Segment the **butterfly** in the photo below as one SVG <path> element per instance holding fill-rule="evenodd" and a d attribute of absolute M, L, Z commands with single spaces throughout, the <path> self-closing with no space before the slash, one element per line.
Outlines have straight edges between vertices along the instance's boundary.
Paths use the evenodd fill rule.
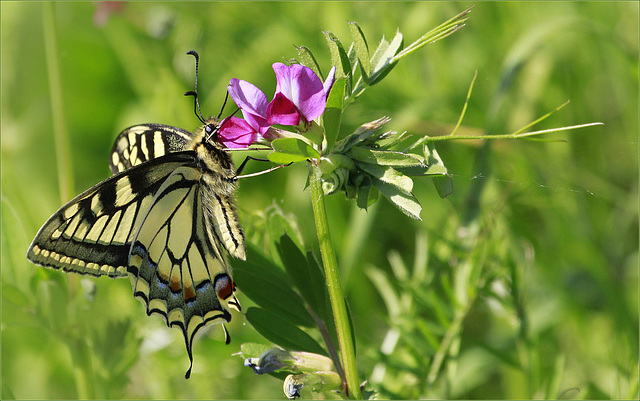
<path fill-rule="evenodd" d="M 190 362 L 185 378 L 189 378 L 193 365 L 193 341 L 197 331 L 209 323 L 222 323 L 227 344 L 230 338 L 223 323 L 231 321 L 230 308 L 240 311 L 241 307 L 235 295 L 235 286 L 225 252 L 243 261 L 246 257 L 245 239 L 233 198 L 238 176 L 230 155 L 217 140 L 218 118 L 204 119 L 199 115 L 203 125 L 194 133 L 179 128 L 161 124 L 136 125 L 123 130 L 116 139 L 111 152 L 110 167 L 113 175 L 78 195 L 53 214 L 39 230 L 27 252 L 27 258 L 35 264 L 72 273 L 95 276 L 129 277 L 135 297 L 142 301 L 148 315 L 157 314 L 163 317 L 169 327 L 177 327 L 182 331 Z M 199 111 L 196 92 L 186 92 L 194 97 Z M 196 91 L 197 87 L 197 52 L 196 56 Z"/>

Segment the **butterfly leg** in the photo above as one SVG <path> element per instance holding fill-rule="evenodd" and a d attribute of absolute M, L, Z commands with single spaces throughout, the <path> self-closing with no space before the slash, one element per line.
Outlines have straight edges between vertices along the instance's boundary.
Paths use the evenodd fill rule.
<path fill-rule="evenodd" d="M 268 159 L 256 158 L 251 156 L 247 156 L 243 162 L 239 166 L 236 173 L 236 180 L 242 178 L 246 178 L 260 175 L 268 173 L 278 169 L 284 167 L 291 165 L 293 163 L 284 164 L 280 165 L 261 171 L 254 173 L 243 175 L 241 173 L 245 166 L 248 161 L 250 160 L 266 162 L 270 162 Z"/>

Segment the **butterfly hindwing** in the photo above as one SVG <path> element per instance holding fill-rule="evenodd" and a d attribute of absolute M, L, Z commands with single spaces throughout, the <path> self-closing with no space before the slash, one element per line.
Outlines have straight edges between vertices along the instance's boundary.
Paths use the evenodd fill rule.
<path fill-rule="evenodd" d="M 209 322 L 229 322 L 232 315 L 221 305 L 220 301 L 239 310 L 239 305 L 233 293 L 233 286 L 219 241 L 210 239 L 205 226 L 201 179 L 203 172 L 191 167 L 182 167 L 175 170 L 165 181 L 158 191 L 139 228 L 133 242 L 129 270 L 134 294 L 145 304 L 148 314 L 158 314 L 164 317 L 168 325 L 179 327 L 183 332 L 189 358 L 192 362 L 192 342 L 197 331 Z"/>

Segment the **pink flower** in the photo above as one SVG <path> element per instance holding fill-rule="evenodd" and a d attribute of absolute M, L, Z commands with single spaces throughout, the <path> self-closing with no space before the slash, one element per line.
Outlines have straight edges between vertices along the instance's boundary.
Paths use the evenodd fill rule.
<path fill-rule="evenodd" d="M 304 125 L 322 115 L 326 107 L 327 96 L 335 80 L 335 66 L 330 72 L 324 85 L 320 79 L 310 68 L 300 65 L 287 66 L 281 63 L 276 63 L 272 65 L 276 75 L 277 83 L 275 97 L 269 104 L 263 92 L 254 85 L 246 81 L 233 78 L 227 88 L 230 95 L 242 112 L 244 120 L 236 117 L 231 117 L 223 121 L 218 132 L 218 139 L 220 143 L 229 148 L 240 148 L 247 147 L 254 142 L 263 138 L 269 139 L 274 134 L 268 130 L 272 124 L 279 124 L 293 126 Z"/>
<path fill-rule="evenodd" d="M 278 124 L 296 126 L 316 119 L 325 111 L 327 96 L 335 77 L 335 68 L 332 69 L 327 80 L 324 84 L 316 74 L 308 67 L 296 64 L 288 66 L 282 63 L 274 63 L 272 67 L 276 75 L 277 83 L 275 96 L 266 109 L 267 119 L 270 124 Z"/>
<path fill-rule="evenodd" d="M 218 141 L 227 148 L 246 148 L 256 141 L 259 133 L 252 127 L 248 121 L 237 117 L 231 117 L 224 120 L 218 131 Z"/>
<path fill-rule="evenodd" d="M 267 99 L 263 92 L 254 85 L 248 82 L 233 78 L 228 86 L 228 91 L 232 98 L 243 113 L 244 120 L 236 117 L 231 117 L 223 121 L 218 132 L 218 138 L 221 144 L 229 148 L 240 148 L 247 147 L 260 138 L 265 135 L 270 126 L 267 120 L 267 116 L 266 112 L 268 104 Z"/>
<path fill-rule="evenodd" d="M 228 86 L 228 91 L 235 102 L 242 111 L 244 117 L 256 131 L 263 135 L 268 129 L 270 125 L 267 121 L 267 110 L 268 102 L 266 97 L 262 91 L 254 85 L 246 81 L 233 78 Z"/>

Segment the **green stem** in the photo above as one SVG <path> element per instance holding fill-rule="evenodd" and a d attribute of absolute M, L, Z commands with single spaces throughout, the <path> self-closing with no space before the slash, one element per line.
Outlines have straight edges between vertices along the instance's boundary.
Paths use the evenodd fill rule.
<path fill-rule="evenodd" d="M 54 4 L 46 1 L 43 5 L 43 25 L 47 71 L 49 82 L 50 100 L 52 112 L 54 141 L 59 181 L 59 187 L 61 200 L 64 204 L 70 199 L 73 194 L 73 183 L 68 130 L 66 124 L 64 117 L 62 94 L 62 88 L 58 58 L 57 43 L 55 25 L 55 13 Z"/>
<path fill-rule="evenodd" d="M 317 165 L 310 163 L 310 181 L 311 197 L 316 227 L 328 290 L 334 318 L 346 384 L 347 395 L 352 399 L 361 399 L 354 344 L 344 295 L 342 289 L 335 251 L 331 240 L 321 180 L 321 172 Z"/>
<path fill-rule="evenodd" d="M 411 147 L 413 147 L 426 142 L 431 142 L 453 140 L 478 140 L 501 139 L 517 139 L 534 136 L 550 133 L 566 131 L 588 127 L 592 126 L 605 125 L 600 122 L 591 123 L 541 130 L 532 132 L 507 134 L 475 135 L 458 135 L 454 136 L 450 135 L 442 136 L 425 136 L 418 141 Z"/>

